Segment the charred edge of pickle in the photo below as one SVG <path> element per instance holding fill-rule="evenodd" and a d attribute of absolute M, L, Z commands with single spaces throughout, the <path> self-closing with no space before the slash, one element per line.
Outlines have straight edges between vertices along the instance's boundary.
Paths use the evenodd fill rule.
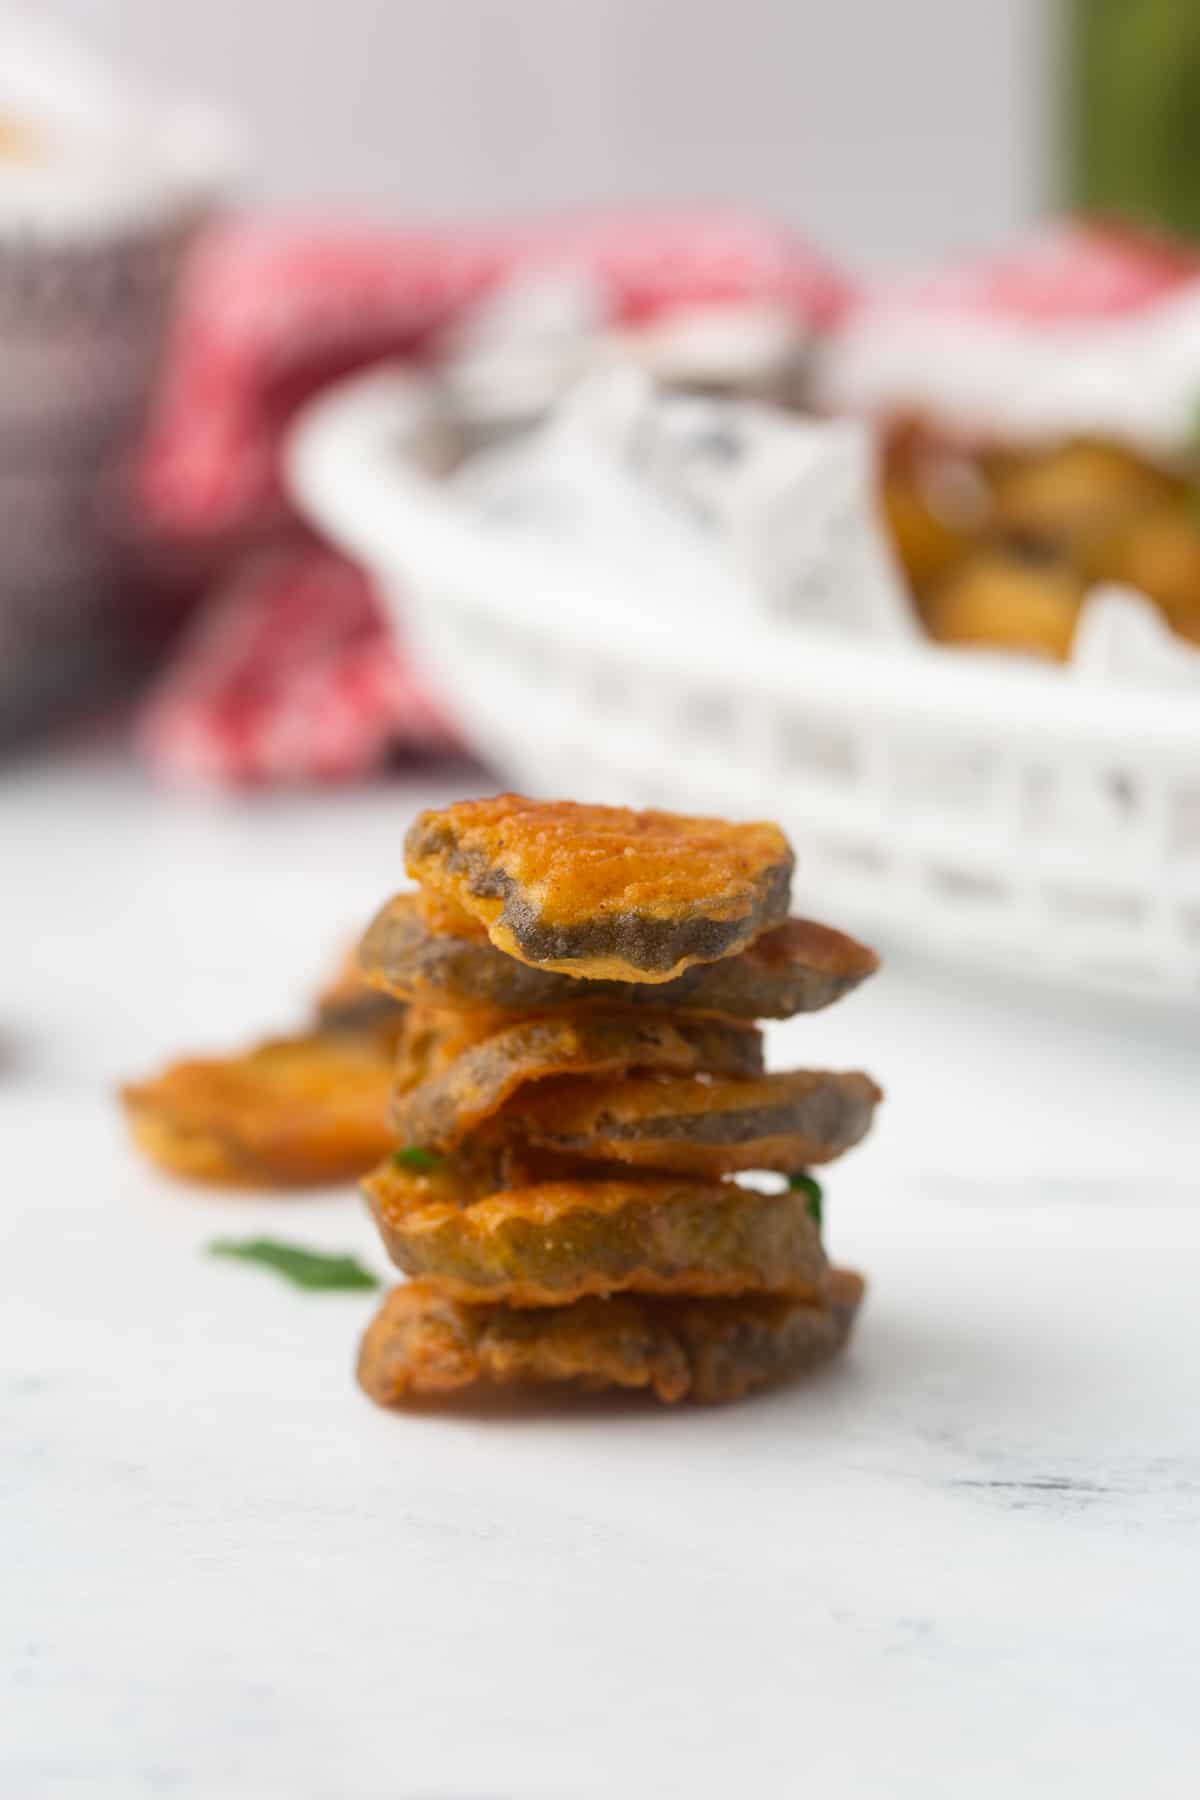
<path fill-rule="evenodd" d="M 365 1393 L 382 1406 L 419 1405 L 477 1388 L 546 1387 L 562 1382 L 583 1390 L 617 1389 L 650 1391 L 662 1402 L 722 1403 L 825 1362 L 846 1344 L 864 1293 L 861 1278 L 849 1270 L 832 1271 L 826 1305 L 816 1306 L 760 1295 L 692 1302 L 627 1296 L 606 1300 L 584 1299 L 563 1307 L 525 1312 L 500 1304 L 470 1306 L 448 1299 L 429 1283 L 406 1284 L 389 1293 L 366 1332 L 359 1355 L 358 1376 Z"/>
<path fill-rule="evenodd" d="M 751 1026 L 701 1018 L 668 1020 L 647 1016 L 590 1014 L 578 1017 L 559 1015 L 514 1022 L 471 1044 L 439 1068 L 436 1042 L 425 1058 L 426 1074 L 414 1083 L 408 1072 L 417 1062 L 407 1063 L 392 1108 L 393 1123 L 403 1141 L 447 1150 L 499 1109 L 523 1086 L 567 1073 L 614 1073 L 631 1069 L 706 1070 L 727 1075 L 755 1075 L 762 1070 L 762 1035 Z"/>
<path fill-rule="evenodd" d="M 851 991 L 879 968 L 876 953 L 846 935 L 811 920 L 793 918 L 763 933 L 740 954 L 710 963 L 697 963 L 670 981 L 659 983 L 590 980 L 525 964 L 496 949 L 481 930 L 480 938 L 436 934 L 422 917 L 418 896 L 401 893 L 382 906 L 364 934 L 359 953 L 365 979 L 399 999 L 431 1006 L 488 1007 L 522 1013 L 598 1007 L 697 1012 L 743 1019 L 786 1018 L 824 1008 Z"/>

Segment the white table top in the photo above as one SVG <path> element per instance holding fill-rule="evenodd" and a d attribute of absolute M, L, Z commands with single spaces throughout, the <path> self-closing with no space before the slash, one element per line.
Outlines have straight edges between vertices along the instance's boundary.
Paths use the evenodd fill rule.
<path fill-rule="evenodd" d="M 18 768 L 0 781 L 0 1133 L 4 1170 L 0 1326 L 0 1795 L 244 1800 L 813 1793 L 856 1800 L 1191 1794 L 1200 1744 L 1200 1405 L 1200 1030 L 895 966 L 838 1010 L 778 1030 L 775 1057 L 870 1066 L 891 1094 L 877 1136 L 827 1180 L 834 1254 L 867 1269 L 873 1288 L 851 1356 L 806 1383 L 730 1410 L 670 1412 L 624 1401 L 456 1417 L 386 1415 L 360 1397 L 349 1372 L 371 1297 L 300 1294 L 262 1272 L 205 1258 L 209 1238 L 265 1232 L 385 1263 L 351 1194 L 282 1200 L 218 1197 L 160 1181 L 124 1145 L 111 1084 L 180 1049 L 216 1047 L 292 1018 L 338 943 L 400 878 L 402 828 L 433 784 L 232 806 L 152 793 L 116 766 Z"/>

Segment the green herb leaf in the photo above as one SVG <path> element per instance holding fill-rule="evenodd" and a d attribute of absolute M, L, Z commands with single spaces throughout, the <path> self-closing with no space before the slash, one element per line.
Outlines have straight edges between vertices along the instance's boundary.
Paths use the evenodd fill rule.
<path fill-rule="evenodd" d="M 378 1279 L 352 1256 L 327 1254 L 264 1238 L 243 1241 L 215 1240 L 208 1245 L 208 1254 L 255 1263 L 272 1270 L 298 1286 L 306 1289 L 327 1291 L 374 1290 L 380 1285 Z"/>
<path fill-rule="evenodd" d="M 392 1152 L 392 1160 L 398 1167 L 425 1172 L 433 1171 L 443 1166 L 445 1158 L 432 1151 L 416 1146 L 406 1146 Z"/>
<path fill-rule="evenodd" d="M 818 1181 L 806 1172 L 797 1172 L 787 1176 L 789 1190 L 802 1193 L 806 1196 L 808 1213 L 819 1231 L 823 1224 L 823 1190 Z"/>

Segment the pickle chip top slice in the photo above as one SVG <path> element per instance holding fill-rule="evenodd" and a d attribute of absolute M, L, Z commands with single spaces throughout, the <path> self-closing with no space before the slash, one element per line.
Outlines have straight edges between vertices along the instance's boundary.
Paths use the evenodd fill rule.
<path fill-rule="evenodd" d="M 658 983 L 672 979 L 692 965 L 733 955 L 787 915 L 794 858 L 782 830 L 770 823 L 733 824 L 721 820 L 566 802 L 538 802 L 507 794 L 420 814 L 405 840 L 408 873 L 431 893 L 442 896 L 482 923 L 495 947 L 525 964 L 586 978 Z"/>
<path fill-rule="evenodd" d="M 875 952 L 843 933 L 808 919 L 792 918 L 766 931 L 742 952 L 711 963 L 697 963 L 667 982 L 586 980 L 520 962 L 496 950 L 477 921 L 466 931 L 430 917 L 425 895 L 408 893 L 394 896 L 379 911 L 361 942 L 359 956 L 365 979 L 384 992 L 421 1005 L 452 1008 L 488 1007 L 526 1014 L 598 1006 L 714 1014 L 743 1019 L 784 1018 L 826 1007 L 867 979 L 879 967 Z"/>
<path fill-rule="evenodd" d="M 764 1294 L 691 1302 L 627 1294 L 606 1300 L 586 1298 L 561 1307 L 524 1311 L 502 1304 L 467 1305 L 447 1298 L 431 1283 L 414 1281 L 390 1292 L 365 1334 L 357 1374 L 364 1391 L 382 1406 L 400 1406 L 442 1400 L 462 1390 L 568 1384 L 580 1390 L 624 1389 L 650 1392 L 663 1402 L 723 1403 L 827 1361 L 846 1344 L 863 1296 L 863 1280 L 850 1270 L 833 1270 L 825 1303 L 816 1306 Z"/>

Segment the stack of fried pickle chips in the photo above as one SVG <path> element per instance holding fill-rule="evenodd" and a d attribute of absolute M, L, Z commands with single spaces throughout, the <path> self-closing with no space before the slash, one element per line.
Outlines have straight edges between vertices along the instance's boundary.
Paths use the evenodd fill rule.
<path fill-rule="evenodd" d="M 358 1369 L 363 1388 L 382 1404 L 401 1404 L 481 1384 L 564 1382 L 652 1390 L 662 1400 L 728 1400 L 833 1353 L 845 1342 L 863 1291 L 859 1276 L 829 1267 L 821 1243 L 819 1191 L 808 1170 L 833 1159 L 864 1136 L 881 1093 L 868 1075 L 805 1070 L 765 1075 L 759 1018 L 783 1018 L 829 1005 L 875 970 L 875 955 L 843 934 L 788 915 L 793 856 L 778 827 L 501 796 L 420 815 L 407 837 L 407 867 L 420 889 L 389 901 L 368 929 L 359 953 L 366 980 L 409 1005 L 392 1111 L 401 1146 L 364 1184 L 388 1254 L 413 1279 L 392 1291 L 366 1333 Z"/>

